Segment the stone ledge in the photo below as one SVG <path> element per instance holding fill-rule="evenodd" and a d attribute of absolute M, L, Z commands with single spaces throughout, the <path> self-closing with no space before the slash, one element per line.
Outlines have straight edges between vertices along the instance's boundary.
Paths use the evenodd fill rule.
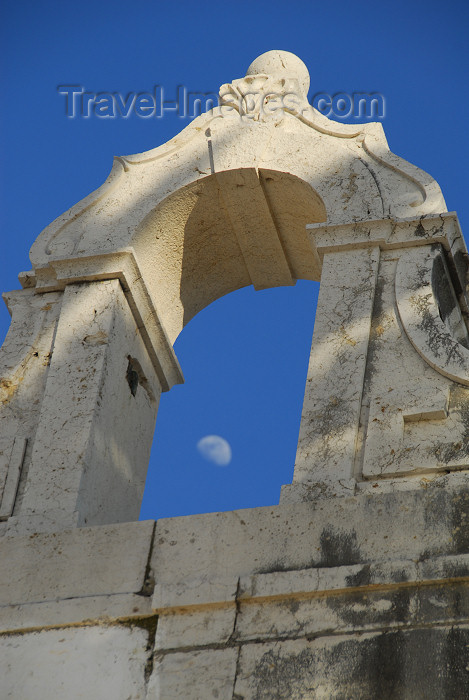
<path fill-rule="evenodd" d="M 156 584 L 154 593 L 152 606 L 155 611 L 178 610 L 188 607 L 213 606 L 230 603 L 234 605 L 237 595 L 238 581 L 237 577 L 225 577 L 220 576 L 211 578 L 190 578 L 185 581 L 179 581 L 172 584 Z"/>
<path fill-rule="evenodd" d="M 34 626 L 42 614 L 38 605 L 48 602 L 58 611 L 49 613 L 55 625 L 86 624 L 88 620 L 100 619 L 99 600 L 120 619 L 156 614 L 168 620 L 170 616 L 229 610 L 220 625 L 220 634 L 226 637 L 233 611 L 240 605 L 254 608 L 253 604 L 320 598 L 378 591 L 394 591 L 452 582 L 462 584 L 469 579 L 469 556 L 464 525 L 469 501 L 469 493 L 465 487 L 452 492 L 430 487 L 423 492 L 405 492 L 372 496 L 361 495 L 318 504 L 306 503 L 164 519 L 157 521 L 153 546 L 153 521 L 76 529 L 72 531 L 30 536 L 0 537 L 0 604 L 7 627 L 29 628 L 28 614 Z M 137 594 L 141 605 L 121 604 L 116 596 Z M 153 577 L 157 580 L 153 601 L 151 586 Z M 66 599 L 83 601 L 68 605 Z"/>
<path fill-rule="evenodd" d="M 449 250 L 465 249 L 458 218 L 455 211 L 437 214 L 427 214 L 419 217 L 391 218 L 358 221 L 351 224 L 343 224 L 331 225 L 320 223 L 307 224 L 306 228 L 321 260 L 326 253 L 378 245 L 383 250 L 426 245 L 437 242 Z"/>
<path fill-rule="evenodd" d="M 71 626 L 93 624 L 110 624 L 120 621 L 131 619 L 137 619 L 154 615 L 151 606 L 151 598 L 135 594 L 115 594 L 66 599 L 0 607 L 0 629 L 2 634 Z"/>
<path fill-rule="evenodd" d="M 269 600 L 324 596 L 343 592 L 350 593 L 358 591 L 362 593 L 378 590 L 385 590 L 405 587 L 469 581 L 469 555 L 441 557 L 420 562 L 399 559 L 394 562 L 284 571 L 244 576 L 239 579 L 215 578 L 209 582 L 193 578 L 183 582 L 156 585 L 152 606 L 155 611 L 161 614 L 201 609 L 208 607 L 225 607 L 238 602 L 260 603 Z"/>
<path fill-rule="evenodd" d="M 22 273 L 19 281 L 27 287 L 35 286 L 35 293 L 41 293 L 62 290 L 69 284 L 80 282 L 87 282 L 119 279 L 136 322 L 164 391 L 168 390 L 175 384 L 184 383 L 184 377 L 175 353 L 155 306 L 150 297 L 132 248 L 127 248 L 115 252 L 91 256 L 71 258 L 56 258 L 44 267 L 39 267 L 34 271 Z"/>
<path fill-rule="evenodd" d="M 350 595 L 389 597 L 400 590 L 428 588 L 430 598 L 432 589 L 440 591 L 453 584 L 460 585 L 469 582 L 469 555 L 441 557 L 420 562 L 398 561 L 386 564 L 361 565 L 311 569 L 245 576 L 239 580 L 220 577 L 210 582 L 193 579 L 171 585 L 156 585 L 154 597 L 134 593 L 97 595 L 76 595 L 55 600 L 0 606 L 0 629 L 4 632 L 92 623 L 111 623 L 119 620 L 136 619 L 158 614 L 160 618 L 159 635 L 162 647 L 198 646 L 194 635 L 200 634 L 202 640 L 209 632 L 206 615 L 215 616 L 212 621 L 217 629 L 221 626 L 224 638 L 218 642 L 226 642 L 232 630 L 237 606 L 242 605 L 251 607 L 275 604 L 288 605 L 293 601 L 315 601 L 333 596 L 336 600 L 335 606 L 350 605 Z M 239 639 L 252 636 L 241 630 Z M 254 637 L 260 636 L 257 628 Z M 197 632 L 200 623 L 204 627 Z"/>

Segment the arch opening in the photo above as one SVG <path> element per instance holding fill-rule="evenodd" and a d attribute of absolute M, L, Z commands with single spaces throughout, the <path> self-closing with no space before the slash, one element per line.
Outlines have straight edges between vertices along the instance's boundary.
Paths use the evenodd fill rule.
<path fill-rule="evenodd" d="M 300 280 L 294 287 L 271 288 L 258 293 L 248 287 L 227 295 L 202 310 L 183 330 L 174 346 L 185 372 L 186 384 L 176 386 L 162 397 L 155 431 L 140 518 L 149 519 L 279 504 L 280 486 L 292 480 L 319 283 Z M 203 457 L 197 450 L 197 441 L 208 435 L 216 435 L 228 441 L 232 451 L 232 459 L 227 465 L 220 465 Z"/>
<path fill-rule="evenodd" d="M 141 517 L 161 517 L 192 513 L 277 504 L 281 484 L 291 482 L 320 277 L 320 263 L 307 237 L 306 224 L 326 221 L 327 215 L 323 200 L 308 183 L 289 173 L 264 169 L 247 168 L 211 174 L 171 194 L 147 215 L 136 231 L 134 246 L 137 259 L 158 303 L 158 311 L 169 336 L 183 368 L 187 383 L 164 396 L 156 427 Z M 197 441 L 213 433 L 227 440 L 232 449 L 233 461 L 223 467 L 207 463 L 196 450 Z M 200 314 L 179 337 L 181 332 L 195 315 Z M 258 296 L 250 286 L 265 292 Z"/>

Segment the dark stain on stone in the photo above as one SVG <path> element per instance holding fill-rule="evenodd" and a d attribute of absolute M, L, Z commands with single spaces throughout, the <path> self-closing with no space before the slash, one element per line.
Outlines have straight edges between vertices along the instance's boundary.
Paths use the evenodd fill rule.
<path fill-rule="evenodd" d="M 423 226 L 421 221 L 419 221 L 419 223 L 415 230 L 415 236 L 419 237 L 424 238 L 427 236 L 425 229 Z"/>
<path fill-rule="evenodd" d="M 294 615 L 297 613 L 300 607 L 300 604 L 298 600 L 292 600 L 286 601 L 286 605 L 291 613 Z"/>
<path fill-rule="evenodd" d="M 401 630 L 362 636 L 352 635 L 334 642 L 330 636 L 327 645 L 315 642 L 304 642 L 304 647 L 296 652 L 288 642 L 277 644 L 264 653 L 258 661 L 249 677 L 252 693 L 248 696 L 253 700 L 304 700 L 308 698 L 325 697 L 335 700 L 463 700 L 469 698 L 469 674 L 466 669 L 469 664 L 469 631 L 465 628 L 452 628 Z"/>
<path fill-rule="evenodd" d="M 439 463 L 450 466 L 454 462 L 469 458 L 469 393 L 467 387 L 453 385 L 450 390 L 449 409 L 449 413 L 458 413 L 464 426 L 464 431 L 459 440 L 451 442 L 443 442 L 435 443 L 433 449 L 433 453 Z"/>
<path fill-rule="evenodd" d="M 272 649 L 263 655 L 254 669 L 253 680 L 256 684 L 255 692 L 251 700 L 295 700 L 304 697 L 306 693 L 314 691 L 315 685 L 315 667 L 313 655 L 308 648 L 297 654 L 281 654 L 277 651 Z"/>
<path fill-rule="evenodd" d="M 140 618 L 132 618 L 126 621 L 120 623 L 123 627 L 127 627 L 132 630 L 135 628 L 139 628 L 147 632 L 147 642 L 145 650 L 146 656 L 146 661 L 144 671 L 145 682 L 148 682 L 152 674 L 154 665 L 155 640 L 158 621 L 158 615 L 153 615 L 155 616 Z"/>
<path fill-rule="evenodd" d="M 404 687 L 402 680 L 402 671 L 404 664 L 402 645 L 399 633 L 381 635 L 360 641 L 354 638 L 340 642 L 331 647 L 315 648 L 311 646 L 296 654 L 281 653 L 278 647 L 265 653 L 256 666 L 252 678 L 254 684 L 252 700 L 302 700 L 316 697 L 315 693 L 320 688 L 321 696 L 337 700 L 351 700 L 356 698 L 362 700 L 395 700 L 410 697 L 402 694 Z"/>
<path fill-rule="evenodd" d="M 126 377 L 132 396 L 136 396 L 138 387 L 140 386 L 146 394 L 148 399 L 151 403 L 155 403 L 155 396 L 151 386 L 144 373 L 140 362 L 135 358 L 127 355 L 128 363 L 126 374 Z"/>
<path fill-rule="evenodd" d="M 396 583 L 400 583 L 408 581 L 409 579 L 408 570 L 407 572 L 405 568 L 401 569 L 397 569 L 392 571 L 390 575 L 392 581 Z"/>
<path fill-rule="evenodd" d="M 436 546 L 434 545 L 430 548 L 423 549 L 420 556 L 422 560 L 441 553 L 446 553 L 448 542 L 444 535 L 450 528 L 450 516 L 451 508 L 446 492 L 440 489 L 429 489 L 425 492 L 423 506 L 423 514 L 425 525 L 425 530 L 431 532 L 437 530 L 441 531 L 443 536 L 436 541 Z"/>
<path fill-rule="evenodd" d="M 265 574 L 279 572 L 283 571 L 298 570 L 298 567 L 293 567 L 289 565 L 283 559 L 279 559 L 264 567 L 260 567 L 256 569 L 256 573 L 261 574 Z"/>
<path fill-rule="evenodd" d="M 132 396 L 135 397 L 137 392 L 137 390 L 139 383 L 139 376 L 138 371 L 134 368 L 133 363 L 131 358 L 129 360 L 126 373 L 126 377 Z"/>
<path fill-rule="evenodd" d="M 327 526 L 322 532 L 320 537 L 321 559 L 317 566 L 331 567 L 345 565 L 351 565 L 360 563 L 360 551 L 357 542 L 356 532 L 352 530 L 349 532 L 335 530 L 332 526 Z"/>
<path fill-rule="evenodd" d="M 403 697 L 404 683 L 403 674 L 405 661 L 404 656 L 404 643 L 401 632 L 386 633 L 364 641 L 355 652 L 358 657 L 358 663 L 354 669 L 351 680 L 358 684 L 363 684 L 363 698 L 385 698 L 392 700 Z"/>
<path fill-rule="evenodd" d="M 466 284 L 469 268 L 469 255 L 461 250 L 457 250 L 452 256 L 446 256 L 447 264 L 452 278 L 456 293 L 458 294 L 466 294 Z"/>
<path fill-rule="evenodd" d="M 379 274 L 376 284 L 373 305 L 368 354 L 364 382 L 364 390 L 366 393 L 369 389 L 370 382 L 375 370 L 375 366 L 376 358 L 379 347 L 382 342 L 378 329 L 384 324 L 384 301 L 383 297 L 384 293 L 385 283 L 383 276 Z"/>
<path fill-rule="evenodd" d="M 466 582 L 460 582 L 458 583 L 446 583 L 442 585 L 426 587 L 420 591 L 420 611 L 419 615 L 422 621 L 426 623 L 433 623 L 441 621 L 453 621 L 457 620 L 466 621 L 469 615 L 469 589 Z"/>
<path fill-rule="evenodd" d="M 467 669 L 469 660 L 468 649 L 468 631 L 463 629 L 451 628 L 448 633 L 444 650 L 444 654 L 447 662 L 441 665 L 444 676 L 444 696 L 445 700 L 453 700 L 456 698 L 469 698 L 469 674 Z"/>
<path fill-rule="evenodd" d="M 400 588 L 392 593 L 390 597 L 392 604 L 389 614 L 389 618 L 393 621 L 397 621 L 401 623 L 409 623 L 413 620 L 412 606 L 411 604 L 414 600 L 415 596 L 415 592 L 407 588 Z"/>
<path fill-rule="evenodd" d="M 464 347 L 469 348 L 469 339 L 467 327 L 464 321 L 458 298 L 462 291 L 459 278 L 454 267 L 448 266 L 448 258 L 443 248 L 441 246 L 439 254 L 435 257 L 432 269 L 431 282 L 433 293 L 438 306 L 440 317 L 450 331 L 456 341 L 463 345 Z"/>
<path fill-rule="evenodd" d="M 352 587 L 365 586 L 371 584 L 371 576 L 370 565 L 366 564 L 360 571 L 355 574 L 350 575 L 346 577 L 346 582 L 348 586 Z"/>
<path fill-rule="evenodd" d="M 469 553 L 469 490 L 459 490 L 457 497 L 453 499 L 451 516 L 452 524 L 453 550 L 456 553 Z"/>
<path fill-rule="evenodd" d="M 363 592 L 357 591 L 337 596 L 331 596 L 327 598 L 327 605 L 341 621 L 352 627 L 359 628 L 367 627 L 370 623 L 386 626 L 398 622 L 404 624 L 410 623 L 412 619 L 411 608 L 411 602 L 415 595 L 410 589 L 400 589 L 386 593 L 373 591 Z"/>
<path fill-rule="evenodd" d="M 426 337 L 428 345 L 436 357 L 445 364 L 451 360 L 458 363 L 460 366 L 464 366 L 465 359 L 463 354 L 459 348 L 459 344 L 456 339 L 451 336 L 441 332 L 435 323 L 432 313 L 433 300 L 431 299 L 429 294 L 425 296 L 419 296 L 414 302 L 414 306 L 421 319 L 417 326 Z"/>
<path fill-rule="evenodd" d="M 426 337 L 429 346 L 435 355 L 445 363 L 451 360 L 463 366 L 465 357 L 461 351 L 463 342 L 466 348 L 469 344 L 469 340 L 466 327 L 462 320 L 455 325 L 451 319 L 456 309 L 460 312 L 459 304 L 452 285 L 440 245 L 431 247 L 433 252 L 436 248 L 439 254 L 435 256 L 432 268 L 431 279 L 432 293 L 421 294 L 418 290 L 428 284 L 426 264 L 418 268 L 415 272 L 416 278 L 415 284 L 410 288 L 417 293 L 413 301 L 414 309 L 420 317 L 419 328 Z M 435 300 L 441 318 L 450 334 L 442 333 L 434 320 L 432 311 L 435 305 Z M 453 336 L 456 331 L 458 337 Z"/>
<path fill-rule="evenodd" d="M 469 565 L 464 561 L 451 561 L 445 563 L 442 568 L 443 568 L 444 576 L 447 578 L 456 578 L 469 577 Z"/>

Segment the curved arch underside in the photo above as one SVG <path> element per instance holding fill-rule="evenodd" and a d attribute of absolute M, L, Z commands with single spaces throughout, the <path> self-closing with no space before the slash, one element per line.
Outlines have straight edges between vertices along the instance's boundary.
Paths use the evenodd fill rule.
<path fill-rule="evenodd" d="M 213 301 L 230 292 L 251 284 L 257 289 L 294 284 L 297 279 L 320 280 L 319 258 L 308 240 L 306 224 L 326 221 L 327 213 L 322 199 L 308 183 L 289 173 L 265 169 L 243 168 L 210 175 L 173 193 L 147 214 L 136 230 L 133 244 L 137 260 L 143 275 L 148 281 L 149 291 L 158 302 L 158 310 L 171 342 L 194 315 Z"/>

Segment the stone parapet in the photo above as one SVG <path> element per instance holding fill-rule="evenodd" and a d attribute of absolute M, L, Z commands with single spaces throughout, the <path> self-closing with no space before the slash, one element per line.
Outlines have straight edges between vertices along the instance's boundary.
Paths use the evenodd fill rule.
<path fill-rule="evenodd" d="M 3 537 L 0 541 L 0 556 L 7 565 L 0 571 L 1 674 L 6 688 L 18 683 L 9 661 L 11 653 L 20 654 L 37 680 L 41 660 L 48 659 L 49 675 L 36 686 L 36 700 L 59 696 L 80 667 L 84 646 L 97 644 L 93 663 L 86 673 L 96 682 L 120 658 L 122 685 L 113 698 L 204 700 L 211 697 L 254 699 L 260 698 L 303 698 L 306 687 L 321 697 L 385 698 L 393 687 L 397 697 L 438 698 L 451 691 L 460 698 L 469 692 L 468 656 L 469 632 L 469 543 L 465 528 L 469 489 L 444 487 L 440 484 L 402 492 L 331 499 L 315 507 L 311 502 L 281 506 L 89 528 L 25 537 Z M 452 673 L 433 670 L 449 664 Z M 30 698 L 26 679 L 22 697 Z"/>

